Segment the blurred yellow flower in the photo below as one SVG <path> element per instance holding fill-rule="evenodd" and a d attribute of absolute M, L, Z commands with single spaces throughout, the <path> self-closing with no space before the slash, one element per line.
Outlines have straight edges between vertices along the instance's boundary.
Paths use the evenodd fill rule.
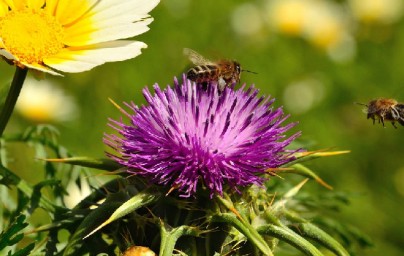
<path fill-rule="evenodd" d="M 281 32 L 285 34 L 297 36 L 301 34 L 303 30 L 305 18 L 309 9 L 311 0 L 269 0 L 268 3 L 268 19 L 269 25 L 275 28 Z"/>
<path fill-rule="evenodd" d="M 404 12 L 404 0 L 349 0 L 349 4 L 351 8 L 353 15 L 359 20 L 364 23 L 368 23 L 369 24 L 374 23 L 389 24 L 394 22 L 401 18 Z"/>
<path fill-rule="evenodd" d="M 78 115 L 78 109 L 72 97 L 68 96 L 60 87 L 48 80 L 38 81 L 31 78 L 27 78 L 22 89 L 15 108 L 20 115 L 28 119 L 38 123 L 49 122 L 60 122 L 72 120 L 74 118 Z"/>
<path fill-rule="evenodd" d="M 148 25 L 154 20 L 147 14 L 158 4 L 159 0 L 105 0 L 101 1 L 93 0 L 61 0 L 57 1 L 41 0 L 7 0 L 0 2 L 0 55 L 4 56 L 9 62 L 23 68 L 25 67 L 53 74 L 59 74 L 53 70 L 65 72 L 82 72 L 107 62 L 120 61 L 136 57 L 141 53 L 141 49 L 148 47 L 143 42 L 119 39 L 129 38 L 143 33 L 149 30 Z"/>
<path fill-rule="evenodd" d="M 344 38 L 348 32 L 343 13 L 337 5 L 320 0 L 269 0 L 268 2 L 267 15 L 270 26 L 281 33 L 290 35 L 303 37 L 316 46 L 327 50 L 339 44 Z"/>
<path fill-rule="evenodd" d="M 316 46 L 320 48 L 327 49 L 334 47 L 340 43 L 343 38 L 345 33 L 347 33 L 347 27 L 345 26 L 345 22 L 341 12 L 338 11 L 337 7 L 325 3 L 323 4 L 318 4 L 311 6 L 305 21 L 304 36 L 312 43 Z"/>

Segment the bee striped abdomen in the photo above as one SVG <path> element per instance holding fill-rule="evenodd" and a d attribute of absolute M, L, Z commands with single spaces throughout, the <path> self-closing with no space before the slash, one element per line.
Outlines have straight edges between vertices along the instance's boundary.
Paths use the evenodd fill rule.
<path fill-rule="evenodd" d="M 200 65 L 192 68 L 187 72 L 187 78 L 190 80 L 197 82 L 206 82 L 210 81 L 215 80 L 217 79 L 218 69 L 217 65 Z"/>

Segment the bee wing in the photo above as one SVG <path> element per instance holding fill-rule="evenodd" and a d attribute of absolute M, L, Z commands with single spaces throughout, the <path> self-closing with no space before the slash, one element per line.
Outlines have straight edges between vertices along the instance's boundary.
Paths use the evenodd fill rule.
<path fill-rule="evenodd" d="M 193 50 L 188 48 L 184 48 L 183 51 L 184 55 L 186 55 L 193 64 L 198 65 L 214 64 L 215 63 L 211 61 L 207 59 L 206 59 L 200 54 Z"/>

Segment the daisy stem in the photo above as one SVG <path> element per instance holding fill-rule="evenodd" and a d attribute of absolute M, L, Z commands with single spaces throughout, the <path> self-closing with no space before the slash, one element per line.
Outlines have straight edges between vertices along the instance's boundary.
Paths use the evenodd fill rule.
<path fill-rule="evenodd" d="M 27 68 L 21 68 L 17 66 L 16 71 L 14 75 L 13 80 L 3 107 L 0 114 L 0 137 L 2 137 L 4 131 L 11 115 L 13 111 L 17 100 L 26 77 L 28 70 Z"/>

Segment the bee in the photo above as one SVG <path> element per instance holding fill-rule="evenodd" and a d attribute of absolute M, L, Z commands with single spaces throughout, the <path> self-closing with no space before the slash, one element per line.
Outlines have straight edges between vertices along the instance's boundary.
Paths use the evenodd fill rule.
<path fill-rule="evenodd" d="M 374 125 L 376 118 L 380 124 L 381 122 L 384 128 L 385 126 L 384 121 L 390 121 L 395 128 L 397 128 L 394 122 L 397 122 L 403 126 L 404 126 L 404 104 L 398 103 L 395 99 L 379 98 L 380 99 L 371 100 L 368 104 L 356 103 L 360 105 L 366 106 L 365 112 L 367 113 L 367 119 L 371 118 Z"/>
<path fill-rule="evenodd" d="M 246 70 L 242 70 L 239 62 L 232 60 L 228 60 L 224 59 L 216 62 L 208 60 L 194 50 L 188 48 L 184 48 L 184 53 L 195 66 L 187 71 L 187 78 L 192 81 L 199 83 L 206 83 L 216 81 L 218 84 L 219 91 L 223 91 L 225 87 L 240 81 L 240 76 L 242 71 L 254 73 L 254 72 Z"/>

